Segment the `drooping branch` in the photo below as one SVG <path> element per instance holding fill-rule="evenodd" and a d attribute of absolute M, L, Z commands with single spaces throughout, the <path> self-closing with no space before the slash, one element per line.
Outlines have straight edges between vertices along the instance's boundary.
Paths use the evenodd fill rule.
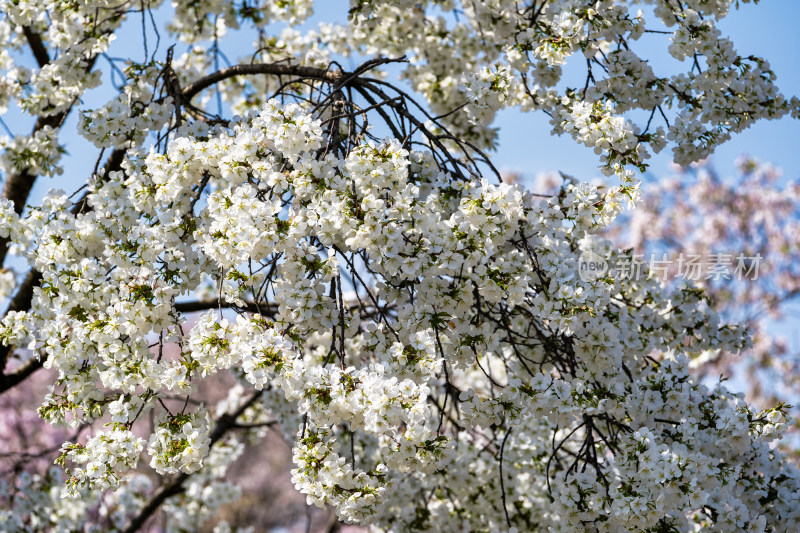
<path fill-rule="evenodd" d="M 187 102 L 203 90 L 226 79 L 246 75 L 262 75 L 291 76 L 328 82 L 337 84 L 337 89 L 347 85 L 361 85 L 365 83 L 358 77 L 363 73 L 382 64 L 405 60 L 402 58 L 379 58 L 365 63 L 351 73 L 339 70 L 334 70 L 298 65 L 279 64 L 275 63 L 267 64 L 240 64 L 217 71 L 194 82 L 182 90 L 182 94 Z"/>
<path fill-rule="evenodd" d="M 226 79 L 244 75 L 260 75 L 293 76 L 330 82 L 336 82 L 347 74 L 340 71 L 327 70 L 319 68 L 296 65 L 272 64 L 241 64 L 220 70 L 200 79 L 186 87 L 183 91 L 184 98 L 188 101 L 205 89 Z M 355 79 L 352 83 L 358 83 Z"/>

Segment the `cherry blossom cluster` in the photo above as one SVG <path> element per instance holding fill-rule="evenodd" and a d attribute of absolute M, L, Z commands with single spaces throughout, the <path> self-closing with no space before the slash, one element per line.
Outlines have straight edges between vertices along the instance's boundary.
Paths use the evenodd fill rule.
<path fill-rule="evenodd" d="M 58 144 L 56 138 L 58 132 L 49 126 L 45 126 L 30 136 L 17 136 L 13 138 L 6 136 L 0 138 L 0 147 L 3 151 L 0 161 L 0 167 L 6 174 L 23 172 L 34 169 L 43 175 L 50 176 L 63 173 L 63 169 L 59 164 L 60 159 L 65 150 Z"/>
<path fill-rule="evenodd" d="M 797 116 L 800 101 L 783 97 L 773 85 L 774 75 L 765 59 L 736 52 L 732 42 L 721 35 L 714 22 L 727 14 L 733 2 L 729 0 L 711 2 L 647 0 L 648 15 L 635 2 L 566 0 L 548 2 L 495 0 L 485 2 L 431 1 L 424 2 L 371 0 L 356 2 L 351 10 L 351 42 L 361 51 L 385 54 L 409 54 L 413 59 L 404 74 L 418 91 L 423 93 L 437 113 L 447 113 L 462 105 L 479 105 L 483 122 L 503 107 L 518 106 L 525 110 L 541 110 L 556 118 L 573 111 L 576 99 L 590 108 L 615 106 L 610 112 L 637 149 L 634 157 L 629 146 L 611 146 L 603 139 L 589 145 L 601 151 L 610 170 L 621 159 L 635 165 L 643 165 L 649 150 L 657 152 L 671 140 L 676 162 L 684 164 L 704 158 L 718 145 L 759 118 L 777 118 L 790 112 Z M 649 39 L 663 38 L 679 69 L 678 74 L 658 74 L 637 51 L 644 34 Z M 474 112 L 446 117 L 451 127 L 485 145 L 494 143 L 494 136 L 472 126 Z M 495 80 L 494 95 L 488 98 L 484 85 L 459 81 L 483 76 L 489 65 L 503 74 L 503 89 Z M 585 63 L 585 82 L 563 81 L 563 65 Z M 580 143 L 589 141 L 581 132 L 554 120 L 554 133 L 572 133 Z M 635 117 L 631 110 L 647 111 L 650 119 L 637 124 L 622 119 Z M 451 18 L 439 14 L 450 10 L 458 14 Z"/>

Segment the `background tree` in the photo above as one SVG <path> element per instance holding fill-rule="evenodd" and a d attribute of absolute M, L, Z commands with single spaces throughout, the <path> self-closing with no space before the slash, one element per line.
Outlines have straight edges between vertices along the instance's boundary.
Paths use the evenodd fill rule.
<path fill-rule="evenodd" d="M 153 15 L 157 2 L 3 2 L 3 101 L 30 116 L 32 132 L 3 141 L 2 259 L 23 258 L 27 271 L 7 270 L 2 283 L 9 302 L 0 330 L 0 393 L 11 394 L 45 367 L 55 374 L 38 412 L 47 422 L 75 430 L 57 458 L 58 469 L 32 476 L 19 472 L 31 463 L 20 449 L 3 490 L 2 524 L 7 530 L 138 530 L 154 524 L 160 509 L 167 530 L 197 529 L 239 494 L 226 472 L 247 445 L 262 446 L 266 431 L 280 431 L 293 450 L 292 482 L 311 504 L 332 507 L 341 520 L 389 530 L 797 530 L 800 481 L 796 468 L 773 446 L 785 428 L 785 405 L 755 410 L 721 384 L 701 385 L 688 374 L 689 360 L 716 350 L 738 351 L 749 343 L 741 327 L 722 322 L 695 288 L 668 288 L 651 277 L 587 276 L 583 269 L 587 251 L 607 262 L 635 261 L 630 252 L 616 250 L 593 237 L 639 196 L 636 172 L 644 170 L 649 153 L 671 145 L 676 163 L 690 164 L 757 119 L 800 114 L 800 102 L 780 95 L 766 60 L 739 54 L 714 26 L 732 4 L 724 0 L 467 2 L 353 1 L 346 28 L 292 29 L 310 14 L 311 1 L 257 3 L 199 2 L 178 5 L 170 15 L 169 36 L 186 44 L 186 54 L 164 47 Z M 485 151 L 495 143 L 493 115 L 507 105 L 550 115 L 554 132 L 594 148 L 613 185 L 569 184 L 549 198 L 503 182 Z M 36 178 L 61 174 L 59 130 L 84 93 L 106 80 L 116 91 L 105 105 L 80 105 L 80 133 L 99 149 L 94 168 L 73 194 L 53 190 L 36 205 L 26 205 Z M 687 60 L 682 73 L 659 76 L 634 50 L 644 32 L 663 34 L 672 58 Z M 128 19 L 142 27 L 142 62 L 108 56 L 109 44 Z M 238 64 L 221 68 L 223 34 L 240 28 L 256 45 Z M 563 65 L 574 57 L 587 68 L 581 87 L 561 83 Z M 219 402 L 203 388 L 236 380 Z M 403 78 L 425 99 L 419 103 L 388 75 Z M 345 71 L 335 60 L 360 56 L 361 66 Z"/>
<path fill-rule="evenodd" d="M 735 376 L 748 382 L 748 399 L 762 406 L 796 402 L 797 379 L 800 374 L 795 342 L 792 338 L 792 306 L 798 294 L 798 218 L 798 184 L 795 179 L 781 184 L 781 170 L 748 157 L 742 157 L 738 162 L 739 175 L 733 180 L 720 178 L 713 167 L 705 163 L 678 169 L 676 175 L 660 181 L 647 188 L 642 203 L 622 216 L 622 223 L 609 228 L 608 237 L 622 248 L 633 248 L 645 261 L 653 254 L 660 259 L 667 252 L 673 266 L 669 277 L 680 282 L 692 281 L 705 290 L 710 306 L 729 320 L 748 324 L 754 343 L 746 352 L 737 355 L 713 351 L 692 362 L 699 376 L 713 378 L 722 375 Z M 758 265 L 748 264 L 751 274 L 745 278 L 730 273 L 722 277 L 708 273 L 709 258 L 718 257 L 735 265 L 738 253 L 759 258 Z M 691 258 L 700 259 L 703 267 L 694 277 L 688 275 L 686 265 Z M 679 272 L 680 258 L 685 272 Z"/>

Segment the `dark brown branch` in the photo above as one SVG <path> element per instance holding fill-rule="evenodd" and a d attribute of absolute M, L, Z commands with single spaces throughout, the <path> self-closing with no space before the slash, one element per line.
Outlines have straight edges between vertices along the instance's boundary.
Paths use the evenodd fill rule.
<path fill-rule="evenodd" d="M 273 303 L 258 303 L 251 301 L 245 301 L 245 306 L 239 306 L 223 299 L 213 298 L 213 299 L 182 302 L 174 303 L 175 310 L 184 313 L 188 313 L 221 308 L 227 308 L 238 309 L 265 316 L 274 316 L 278 310 L 277 304 Z M 380 314 L 381 318 L 386 320 L 382 313 L 392 306 L 379 307 L 375 301 L 375 307 L 367 306 L 362 306 L 357 303 L 348 300 L 344 304 L 344 308 L 349 312 L 353 312 L 361 309 L 363 318 L 375 314 Z"/>
<path fill-rule="evenodd" d="M 182 473 L 158 491 L 139 512 L 133 519 L 123 533 L 133 533 L 139 530 L 150 517 L 150 516 L 156 512 L 166 499 L 181 493 L 185 490 L 183 484 L 190 476 L 190 474 Z"/>
<path fill-rule="evenodd" d="M 341 71 L 332 71 L 319 68 L 295 65 L 273 64 L 240 64 L 213 73 L 200 79 L 186 87 L 183 91 L 183 95 L 187 102 L 203 90 L 223 80 L 238 76 L 263 74 L 280 76 L 285 75 L 331 82 L 336 82 L 348 74 Z M 359 80 L 355 79 L 348 82 L 355 84 L 359 83 Z"/>
<path fill-rule="evenodd" d="M 365 63 L 354 72 L 350 73 L 339 70 L 331 70 L 313 67 L 272 63 L 273 64 L 241 64 L 217 71 L 196 81 L 183 89 L 182 93 L 186 103 L 203 90 L 223 80 L 244 75 L 259 75 L 292 76 L 300 78 L 317 80 L 336 83 L 336 90 L 348 85 L 361 85 L 365 84 L 357 77 L 365 72 L 381 64 L 405 60 L 403 58 L 397 59 L 380 58 Z"/>
<path fill-rule="evenodd" d="M 29 26 L 22 26 L 23 33 L 27 40 L 34 56 L 40 68 L 48 64 L 50 61 L 49 55 L 40 35 Z"/>
<path fill-rule="evenodd" d="M 188 313 L 202 311 L 212 309 L 216 309 L 220 307 L 242 309 L 252 313 L 263 314 L 266 312 L 271 315 L 277 312 L 277 305 L 267 305 L 261 304 L 262 310 L 253 302 L 245 302 L 245 306 L 241 307 L 229 302 L 215 298 L 207 300 L 193 301 L 176 303 L 174 306 L 176 311 L 183 313 Z"/>
<path fill-rule="evenodd" d="M 43 361 L 37 358 L 32 358 L 22 365 L 12 373 L 8 374 L 0 374 L 0 394 L 16 386 L 42 367 Z M 7 351 L 7 347 L 3 346 L 3 349 Z"/>
<path fill-rule="evenodd" d="M 502 504 L 507 524 L 510 529 L 511 523 L 508 510 L 504 483 L 503 464 L 503 459 L 505 446 L 513 428 L 514 427 L 509 427 L 503 439 L 500 450 L 499 465 L 499 470 Z"/>

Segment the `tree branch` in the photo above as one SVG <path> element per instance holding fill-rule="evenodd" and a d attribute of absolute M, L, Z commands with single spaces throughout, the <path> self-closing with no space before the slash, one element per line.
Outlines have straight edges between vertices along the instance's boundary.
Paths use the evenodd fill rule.
<path fill-rule="evenodd" d="M 27 40 L 34 56 L 40 68 L 48 64 L 50 61 L 49 55 L 40 35 L 29 26 L 22 26 L 23 33 Z"/>
<path fill-rule="evenodd" d="M 272 64 L 241 64 L 220 70 L 198 80 L 186 87 L 183 91 L 184 98 L 189 101 L 201 91 L 223 80 L 237 76 L 265 74 L 274 75 L 289 75 L 331 82 L 335 82 L 346 74 L 341 71 L 333 71 L 317 68 L 294 65 Z"/>
<path fill-rule="evenodd" d="M 36 371 L 43 367 L 43 360 L 33 357 L 13 372 L 9 374 L 0 374 L 0 394 L 14 387 L 26 379 Z M 7 349 L 4 345 L 3 349 Z"/>
<path fill-rule="evenodd" d="M 194 301 L 175 303 L 174 307 L 176 311 L 183 313 L 188 313 L 212 309 L 216 309 L 220 307 L 229 308 L 236 308 L 243 309 L 249 312 L 263 315 L 263 311 L 267 311 L 271 314 L 277 313 L 277 304 L 263 304 L 264 309 L 262 312 L 255 302 L 245 302 L 245 306 L 241 307 L 229 302 L 215 298 L 214 299 Z"/>
<path fill-rule="evenodd" d="M 258 75 L 263 74 L 281 76 L 292 76 L 336 83 L 338 88 L 348 85 L 361 85 L 365 84 L 357 77 L 365 72 L 381 64 L 400 61 L 405 59 L 380 58 L 366 63 L 352 73 L 339 70 L 333 70 L 297 65 L 275 64 L 241 64 L 217 71 L 194 82 L 182 90 L 182 94 L 187 103 L 201 91 L 219 82 L 229 78 L 245 75 Z"/>

